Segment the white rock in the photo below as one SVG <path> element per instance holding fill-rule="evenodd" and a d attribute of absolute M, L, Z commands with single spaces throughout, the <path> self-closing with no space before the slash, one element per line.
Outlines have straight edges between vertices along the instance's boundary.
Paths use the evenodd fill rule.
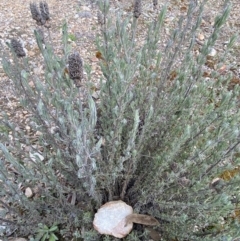
<path fill-rule="evenodd" d="M 132 207 L 126 204 L 125 202 L 121 201 L 112 201 L 103 205 L 98 211 L 95 215 L 93 223 L 94 227 L 98 232 L 102 234 L 111 235 L 118 238 L 122 238 L 129 234 L 131 232 L 133 225 L 133 223 L 126 225 L 126 221 L 125 218 L 129 215 L 133 213 L 133 211 Z"/>
<path fill-rule="evenodd" d="M 208 56 L 214 57 L 217 53 L 217 51 L 213 48 L 212 47 Z"/>
<path fill-rule="evenodd" d="M 28 186 L 25 191 L 25 196 L 29 198 L 31 198 L 33 196 L 33 192 L 32 191 Z"/>

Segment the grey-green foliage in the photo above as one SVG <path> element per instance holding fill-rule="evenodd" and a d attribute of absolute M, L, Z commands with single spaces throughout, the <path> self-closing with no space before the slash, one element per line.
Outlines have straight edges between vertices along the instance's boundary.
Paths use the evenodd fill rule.
<path fill-rule="evenodd" d="M 181 18 L 163 48 L 163 23 L 166 7 L 161 11 L 157 20 L 150 25 L 143 45 L 134 38 L 139 33 L 144 32 L 139 26 L 136 19 L 124 19 L 119 15 L 113 25 L 110 19 L 102 29 L 103 36 L 98 41 L 98 47 L 105 60 L 102 64 L 102 68 L 105 79 L 102 84 L 101 99 L 100 107 L 101 111 L 100 121 L 105 142 L 103 149 L 103 158 L 107 164 L 100 162 L 101 169 L 108 173 L 109 177 L 102 181 L 109 191 L 109 198 L 118 195 L 123 199 L 128 200 L 137 212 L 146 212 L 160 219 L 161 227 L 157 228 L 164 240 L 214 240 L 224 240 L 230 237 L 233 239 L 239 237 L 239 221 L 230 218 L 239 202 L 239 176 L 235 176 L 231 181 L 226 181 L 219 192 L 210 186 L 212 180 L 225 170 L 238 166 L 239 160 L 234 153 L 239 151 L 239 111 L 238 104 L 239 86 L 235 87 L 234 91 L 229 91 L 227 87 L 230 76 L 222 76 L 216 71 L 212 71 L 210 78 L 204 78 L 204 66 L 211 50 L 214 46 L 229 13 L 230 9 L 228 3 L 217 18 L 211 34 L 200 49 L 198 56 L 194 51 L 196 35 L 201 23 L 201 17 L 204 10 L 204 2 L 197 7 L 191 0 L 187 16 Z M 107 17 L 107 13 L 103 7 L 108 1 L 102 1 L 100 8 Z M 119 183 L 120 191 L 112 184 Z M 233 44 L 234 37 L 229 41 L 229 45 Z M 172 80 L 171 73 L 175 73 L 176 77 Z M 228 50 L 223 54 L 226 58 Z"/>
<path fill-rule="evenodd" d="M 12 217 L 17 217 L 17 221 L 12 223 L 21 230 L 20 234 L 34 233 L 39 222 L 49 227 L 55 222 L 59 224 L 64 224 L 64 228 L 70 228 L 73 223 L 75 228 L 81 226 L 81 218 L 84 217 L 82 209 L 75 206 L 75 202 L 81 202 L 87 212 L 92 212 L 91 201 L 99 200 L 95 188 L 96 183 L 94 173 L 96 169 L 96 162 L 100 155 L 101 140 L 95 140 L 95 128 L 97 120 L 96 106 L 88 90 L 84 90 L 77 88 L 66 72 L 67 59 L 71 50 L 67 42 L 67 25 L 63 24 L 63 45 L 64 52 L 61 58 L 56 55 L 52 46 L 48 42 L 44 45 L 37 32 L 35 32 L 37 43 L 42 55 L 44 64 L 44 75 L 35 75 L 28 58 L 18 59 L 13 50 L 11 57 L 4 53 L 3 60 L 3 68 L 15 85 L 15 93 L 20 99 L 20 105 L 31 114 L 28 124 L 32 130 L 32 134 L 26 133 L 24 129 L 12 120 L 5 119 L 0 121 L 2 126 L 6 125 L 9 131 L 3 134 L 1 148 L 3 156 L 0 163 L 1 197 L 7 197 L 6 206 Z M 29 186 L 37 197 L 32 199 L 25 196 L 24 191 Z M 9 165 L 14 171 L 8 172 Z M 9 62 L 9 58 L 13 58 L 13 62 Z M 8 147 L 4 144 L 8 142 Z"/>
<path fill-rule="evenodd" d="M 85 65 L 88 76 L 86 86 L 77 88 L 69 77 L 64 75 L 68 55 L 71 51 L 67 42 L 67 26 L 63 25 L 63 58 L 58 57 L 48 43 L 44 46 L 36 32 L 38 45 L 44 60 L 44 76 L 36 76 L 33 72 L 27 58 L 19 59 L 13 54 L 13 63 L 9 62 L 6 55 L 3 59 L 4 70 L 14 82 L 16 92 L 20 97 L 22 106 L 31 113 L 31 128 L 39 133 L 35 142 L 22 130 L 9 120 L 2 121 L 1 126 L 6 126 L 9 131 L 2 134 L 7 138 L 8 146 L 3 142 L 0 147 L 4 155 L 1 159 L 0 179 L 1 197 L 8 197 L 4 207 L 16 220 L 15 226 L 23 233 L 34 233 L 39 222 L 50 228 L 55 222 L 63 234 L 75 233 L 75 237 L 87 240 L 112 240 L 112 237 L 102 237 L 93 230 L 91 223 L 94 212 L 102 203 L 116 199 L 121 199 L 133 206 L 135 212 L 150 214 L 159 220 L 161 226 L 155 228 L 164 240 L 226 240 L 239 237 L 239 223 L 237 219 L 231 218 L 239 201 L 238 175 L 228 181 L 223 180 L 215 185 L 210 184 L 225 170 L 232 169 L 238 165 L 239 133 L 238 87 L 231 91 L 227 89 L 228 76 L 222 76 L 214 70 L 208 80 L 203 77 L 203 68 L 210 50 L 215 45 L 222 27 L 230 11 L 228 4 L 216 20 L 212 33 L 201 48 L 197 56 L 194 51 L 196 33 L 200 26 L 204 6 L 204 2 L 197 6 L 191 0 L 187 15 L 181 18 L 165 43 L 163 33 L 166 7 L 161 10 L 158 17 L 150 23 L 143 42 L 136 41 L 140 31 L 139 19 L 130 17 L 124 18 L 120 13 L 115 20 L 108 19 L 109 1 L 99 1 L 99 7 L 104 19 L 101 29 L 102 33 L 97 40 L 97 46 L 104 59 L 100 64 L 103 74 L 99 98 L 96 103 L 91 96 L 90 83 L 91 79 L 90 68 Z M 146 240 L 144 229 L 139 225 L 125 240 Z M 27 187 L 34 189 L 38 187 L 35 199 L 27 198 L 19 187 L 20 182 L 23 190 Z M 79 206 L 70 205 L 74 199 Z M 234 43 L 231 39 L 229 47 Z M 171 74 L 177 75 L 172 79 Z M 228 54 L 227 49 L 223 56 Z"/>

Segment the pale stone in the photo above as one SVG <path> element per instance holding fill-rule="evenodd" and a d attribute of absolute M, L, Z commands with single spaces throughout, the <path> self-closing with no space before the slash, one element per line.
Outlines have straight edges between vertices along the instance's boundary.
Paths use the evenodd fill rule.
<path fill-rule="evenodd" d="M 217 51 L 213 48 L 212 47 L 208 56 L 214 57 L 217 53 Z"/>
<path fill-rule="evenodd" d="M 198 37 L 199 40 L 202 41 L 206 38 L 205 37 L 203 34 L 199 34 Z"/>
<path fill-rule="evenodd" d="M 41 136 L 42 134 L 42 132 L 38 131 L 34 134 L 36 134 L 36 136 Z"/>
<path fill-rule="evenodd" d="M 35 87 L 34 83 L 35 82 L 31 81 L 30 80 L 29 85 L 31 88 Z"/>
<path fill-rule="evenodd" d="M 126 221 L 125 218 L 129 215 L 133 213 L 133 211 L 132 207 L 126 204 L 125 202 L 121 201 L 112 201 L 103 205 L 98 211 L 95 215 L 93 223 L 94 227 L 98 232 L 102 234 L 111 235 L 118 238 L 122 238 L 129 234 L 131 231 L 134 223 L 130 223 L 126 225 Z"/>
<path fill-rule="evenodd" d="M 27 126 L 25 127 L 27 131 L 30 131 L 31 127 L 30 129 L 30 126 Z"/>
<path fill-rule="evenodd" d="M 33 196 L 33 192 L 32 191 L 28 186 L 25 191 L 25 193 L 26 197 L 31 198 Z"/>
<path fill-rule="evenodd" d="M 77 45 L 75 41 L 73 41 L 72 43 L 71 41 L 71 46 L 74 47 L 78 46 Z"/>

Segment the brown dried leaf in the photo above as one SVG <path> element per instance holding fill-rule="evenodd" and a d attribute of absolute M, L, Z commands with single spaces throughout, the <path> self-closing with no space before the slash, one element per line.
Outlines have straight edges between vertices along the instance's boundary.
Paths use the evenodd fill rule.
<path fill-rule="evenodd" d="M 136 214 L 131 214 L 126 217 L 125 222 L 126 220 L 126 225 L 130 224 L 131 223 L 136 223 L 146 225 L 154 226 L 159 225 L 159 224 L 158 220 L 153 217 L 148 215 L 138 214 L 134 213 Z"/>
<path fill-rule="evenodd" d="M 233 77 L 230 81 L 228 85 L 228 90 L 233 90 L 235 86 L 240 84 L 240 78 L 236 76 L 233 76 Z"/>
<path fill-rule="evenodd" d="M 170 73 L 169 78 L 169 80 L 172 81 L 177 77 L 177 72 L 178 71 L 174 70 Z"/>
<path fill-rule="evenodd" d="M 237 166 L 237 167 L 231 170 L 226 170 L 218 176 L 220 177 L 218 178 L 224 179 L 222 180 L 228 181 L 230 180 L 235 176 L 240 173 L 240 166 Z"/>
<path fill-rule="evenodd" d="M 161 236 L 160 233 L 153 229 L 153 228 L 148 227 L 145 229 L 149 232 L 149 236 L 150 236 L 152 240 L 156 241 L 160 241 L 161 240 Z"/>

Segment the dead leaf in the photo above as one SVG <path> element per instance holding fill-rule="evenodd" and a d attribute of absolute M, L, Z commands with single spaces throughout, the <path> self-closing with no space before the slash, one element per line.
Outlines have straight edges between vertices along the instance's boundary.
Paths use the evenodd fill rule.
<path fill-rule="evenodd" d="M 234 219 L 238 219 L 239 223 L 240 221 L 240 208 L 236 208 L 234 211 L 234 216 L 233 217 Z"/>
<path fill-rule="evenodd" d="M 210 77 L 211 76 L 211 72 L 210 71 L 206 71 L 204 72 L 203 73 L 203 77 Z"/>
<path fill-rule="evenodd" d="M 172 81 L 177 77 L 177 72 L 178 71 L 174 70 L 170 73 L 169 78 L 169 80 Z"/>
<path fill-rule="evenodd" d="M 236 85 L 240 85 L 240 78 L 236 76 L 233 76 L 233 77 L 230 81 L 228 85 L 228 90 L 233 90 Z"/>
<path fill-rule="evenodd" d="M 213 69 L 215 69 L 215 66 L 217 62 L 212 56 L 207 56 L 207 60 L 205 65 L 210 68 Z"/>
<path fill-rule="evenodd" d="M 125 220 L 126 224 L 127 225 L 131 223 L 136 223 L 146 225 L 155 226 L 159 225 L 159 224 L 158 220 L 151 216 L 142 214 L 138 214 L 134 213 L 135 214 L 131 214 L 127 216 Z"/>
<path fill-rule="evenodd" d="M 219 179 L 220 178 L 226 181 L 230 181 L 233 177 L 240 173 L 240 166 L 237 166 L 237 167 L 231 170 L 226 170 L 219 175 Z"/>
<path fill-rule="evenodd" d="M 149 237 L 150 236 L 152 240 L 156 241 L 160 241 L 161 240 L 161 236 L 159 232 L 158 232 L 152 228 L 148 227 L 146 227 L 146 229 L 149 233 Z"/>
<path fill-rule="evenodd" d="M 182 6 L 180 9 L 180 11 L 185 11 L 183 12 L 187 11 L 187 6 Z"/>
<path fill-rule="evenodd" d="M 69 71 L 67 67 L 65 67 L 63 71 L 63 74 L 62 74 L 64 78 L 68 79 L 69 77 Z"/>
<path fill-rule="evenodd" d="M 227 70 L 227 66 L 225 65 L 221 66 L 218 70 L 218 73 L 222 75 L 226 74 Z"/>
<path fill-rule="evenodd" d="M 96 57 L 96 58 L 100 59 L 105 60 L 103 57 L 101 52 L 99 51 L 97 51 L 95 55 Z"/>

